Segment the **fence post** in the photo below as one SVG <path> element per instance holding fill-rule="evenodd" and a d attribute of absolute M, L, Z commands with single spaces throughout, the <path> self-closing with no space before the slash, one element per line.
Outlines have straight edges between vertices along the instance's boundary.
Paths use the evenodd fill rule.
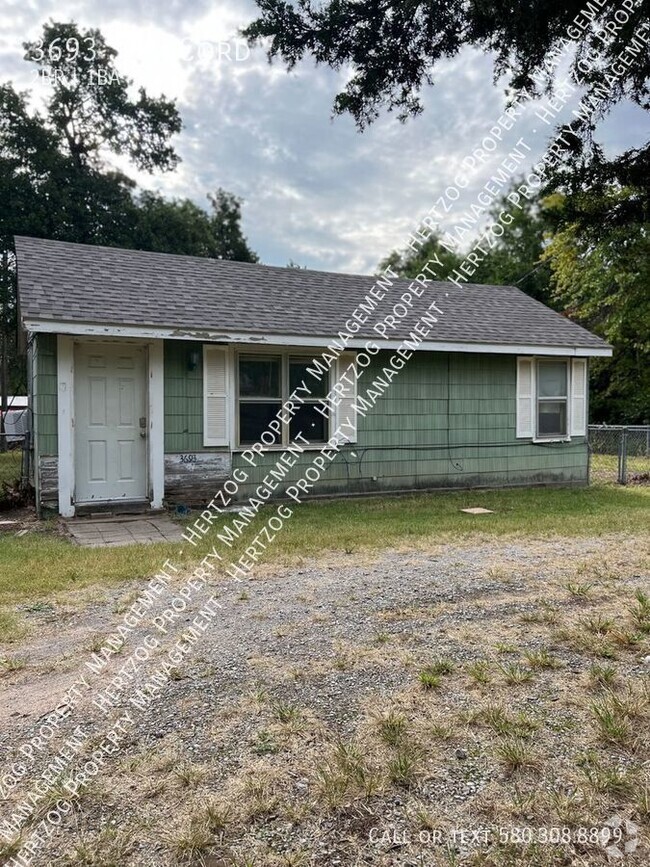
<path fill-rule="evenodd" d="M 22 443 L 21 477 L 21 489 L 26 490 L 29 484 L 30 474 L 30 435 L 29 431 L 25 431 Z"/>
<path fill-rule="evenodd" d="M 621 432 L 621 437 L 619 445 L 619 456 L 618 479 L 619 484 L 626 485 L 627 479 L 627 435 L 628 433 L 627 428 L 623 428 Z"/>

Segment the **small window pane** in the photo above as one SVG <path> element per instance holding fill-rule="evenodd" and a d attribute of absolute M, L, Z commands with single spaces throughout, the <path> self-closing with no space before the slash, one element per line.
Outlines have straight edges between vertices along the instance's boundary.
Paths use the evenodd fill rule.
<path fill-rule="evenodd" d="M 538 397 L 567 397 L 567 366 L 566 362 L 540 362 L 538 368 Z"/>
<path fill-rule="evenodd" d="M 267 430 L 269 423 L 277 416 L 282 404 L 278 402 L 252 402 L 252 403 L 239 403 L 239 436 L 241 445 L 253 444 L 259 441 L 263 432 Z M 275 432 L 269 431 L 264 443 L 268 443 L 268 437 L 273 435 L 274 439 L 273 444 L 279 444 L 280 440 Z"/>
<path fill-rule="evenodd" d="M 289 392 L 294 393 L 295 389 L 303 384 L 310 390 L 310 395 L 314 397 L 325 397 L 328 390 L 328 377 L 324 373 L 320 380 L 307 371 L 308 366 L 314 369 L 312 359 L 302 358 L 291 358 L 289 364 Z"/>
<path fill-rule="evenodd" d="M 299 408 L 290 421 L 290 439 L 293 441 L 299 432 L 311 443 L 328 441 L 328 419 L 318 412 L 315 404 L 305 404 Z M 321 409 L 325 404 L 320 404 Z"/>
<path fill-rule="evenodd" d="M 275 357 L 267 357 L 260 356 L 254 358 L 240 357 L 239 364 L 239 392 L 241 397 L 280 397 L 280 359 Z"/>
<path fill-rule="evenodd" d="M 538 436 L 567 436 L 566 401 L 543 401 L 538 404 Z"/>

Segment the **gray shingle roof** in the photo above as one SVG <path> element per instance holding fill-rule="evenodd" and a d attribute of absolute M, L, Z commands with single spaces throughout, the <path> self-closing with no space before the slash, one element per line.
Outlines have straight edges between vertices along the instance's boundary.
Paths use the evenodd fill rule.
<path fill-rule="evenodd" d="M 20 306 L 23 319 L 162 327 L 183 330 L 200 329 L 278 335 L 333 337 L 344 327 L 345 321 L 374 285 L 376 278 L 104 247 L 22 237 L 16 237 Z M 515 344 L 580 348 L 608 348 L 604 341 L 513 287 L 466 284 L 459 288 L 449 283 L 431 282 L 411 315 L 401 320 L 399 329 L 389 334 L 396 339 L 407 337 L 413 325 L 433 299 L 444 313 L 427 339 L 444 342 Z M 411 281 L 396 281 L 370 321 L 358 332 L 357 337 L 378 337 L 371 325 L 389 312 Z"/>

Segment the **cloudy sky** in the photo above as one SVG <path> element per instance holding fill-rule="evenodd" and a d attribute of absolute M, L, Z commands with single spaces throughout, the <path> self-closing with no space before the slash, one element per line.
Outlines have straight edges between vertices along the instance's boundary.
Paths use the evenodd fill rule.
<path fill-rule="evenodd" d="M 470 49 L 437 70 L 435 87 L 426 91 L 424 115 L 403 124 L 386 114 L 362 134 L 348 117 L 331 119 L 332 100 L 346 78 L 306 61 L 289 74 L 278 62 L 270 67 L 261 48 L 250 52 L 237 37 L 238 29 L 254 18 L 257 6 L 251 0 L 11 0 L 3 0 L 0 9 L 0 80 L 31 89 L 37 102 L 45 86 L 36 79 L 31 65 L 23 60 L 22 41 L 37 38 L 46 19 L 75 20 L 81 27 L 98 27 L 118 53 L 117 69 L 153 94 L 176 98 L 185 127 L 175 143 L 183 162 L 174 174 L 154 176 L 131 174 L 145 187 L 205 204 L 206 193 L 220 186 L 244 198 L 243 224 L 250 243 L 265 263 L 285 266 L 289 261 L 326 270 L 372 273 L 389 250 L 403 246 L 409 233 L 451 182 L 463 157 L 477 146 L 505 107 L 503 88 L 493 85 L 491 57 Z M 473 175 L 465 195 L 446 219 L 450 220 L 470 202 L 521 135 L 530 147 L 531 162 L 542 153 L 550 131 L 535 115 L 536 106 L 530 103 L 514 129 L 506 134 L 491 161 Z M 599 135 L 609 151 L 618 151 L 643 141 L 647 120 L 632 106 L 622 106 L 604 124 Z"/>

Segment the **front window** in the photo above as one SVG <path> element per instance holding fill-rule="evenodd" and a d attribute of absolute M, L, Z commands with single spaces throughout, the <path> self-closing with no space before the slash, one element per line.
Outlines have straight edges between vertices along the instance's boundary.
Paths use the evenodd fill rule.
<path fill-rule="evenodd" d="M 263 433 L 265 445 L 288 445 L 300 433 L 311 443 L 327 442 L 329 435 L 329 420 L 317 409 L 325 407 L 324 399 L 329 389 L 329 381 L 327 375 L 318 380 L 308 370 L 312 363 L 312 356 L 276 355 L 259 354 L 240 354 L 238 360 L 238 442 L 242 447 L 260 442 Z M 293 392 L 300 396 L 300 404 L 293 412 L 281 411 Z M 280 417 L 280 430 L 269 429 L 269 424 Z"/>
<path fill-rule="evenodd" d="M 263 432 L 267 429 L 270 422 L 277 416 L 282 404 L 282 391 L 281 387 L 282 371 L 282 357 L 261 356 L 239 356 L 239 438 L 241 444 L 252 444 L 258 442 Z M 280 444 L 278 435 L 274 434 L 274 444 Z"/>
<path fill-rule="evenodd" d="M 567 421 L 568 417 L 568 366 L 566 361 L 546 360 L 538 361 L 537 380 L 537 438 L 551 438 L 566 437 L 568 433 Z"/>

